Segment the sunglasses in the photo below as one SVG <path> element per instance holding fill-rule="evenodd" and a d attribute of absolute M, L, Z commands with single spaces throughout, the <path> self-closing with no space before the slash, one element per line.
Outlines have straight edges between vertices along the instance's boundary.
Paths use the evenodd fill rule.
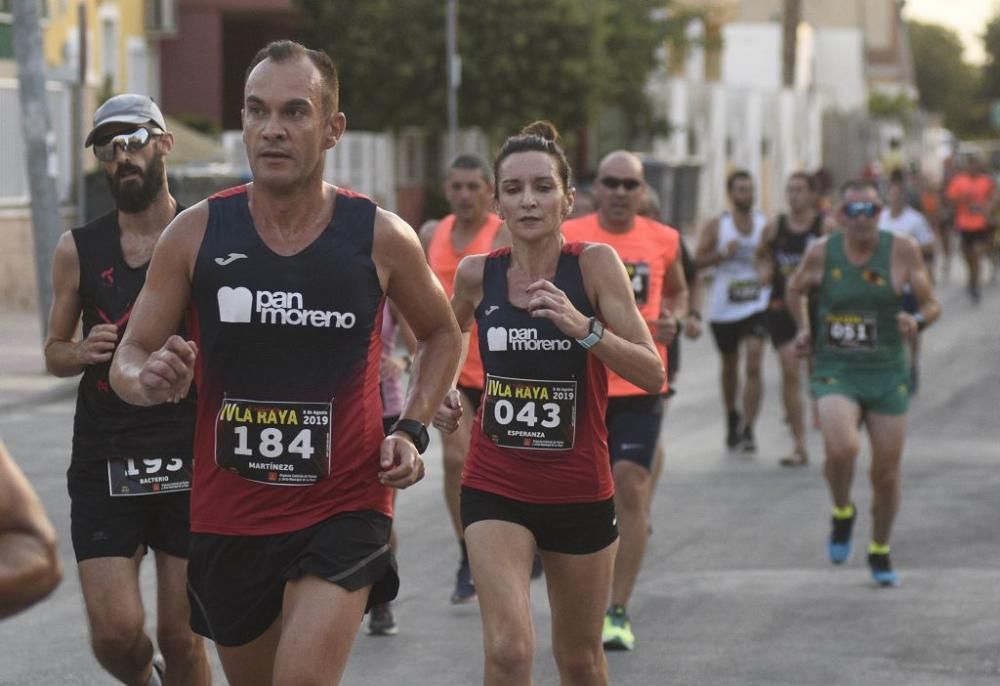
<path fill-rule="evenodd" d="M 633 191 L 640 187 L 642 182 L 640 180 L 629 178 L 623 179 L 609 176 L 600 178 L 600 183 L 610 190 L 615 190 L 622 186 L 624 187 L 626 191 Z"/>
<path fill-rule="evenodd" d="M 878 203 L 865 201 L 867 202 L 853 202 L 844 205 L 841 210 L 845 216 L 852 219 L 863 216 L 867 218 L 873 218 L 881 211 L 882 207 Z"/>
<path fill-rule="evenodd" d="M 115 156 L 115 145 L 120 146 L 124 152 L 143 149 L 153 137 L 165 133 L 159 129 L 138 128 L 134 131 L 115 135 L 100 143 L 94 141 L 93 150 L 96 157 L 103 162 L 111 162 Z"/>

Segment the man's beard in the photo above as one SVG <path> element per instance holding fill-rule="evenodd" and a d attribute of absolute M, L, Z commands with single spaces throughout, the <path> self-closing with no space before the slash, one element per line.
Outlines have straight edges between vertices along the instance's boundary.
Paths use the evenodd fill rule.
<path fill-rule="evenodd" d="M 736 209 L 741 212 L 749 212 L 753 207 L 753 201 L 752 199 L 748 201 L 733 201 L 733 204 Z"/>
<path fill-rule="evenodd" d="M 145 172 L 138 167 L 125 162 L 118 167 L 115 175 L 107 174 L 109 189 L 116 202 L 118 209 L 126 213 L 138 213 L 147 209 L 158 195 L 163 187 L 164 173 L 163 154 L 155 153 Z M 131 179 L 123 185 L 122 174 L 135 172 L 138 176 L 138 181 Z"/>

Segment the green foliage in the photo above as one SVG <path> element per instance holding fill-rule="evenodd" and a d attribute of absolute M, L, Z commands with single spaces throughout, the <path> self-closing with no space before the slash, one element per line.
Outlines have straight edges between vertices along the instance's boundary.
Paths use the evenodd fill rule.
<path fill-rule="evenodd" d="M 459 91 L 459 126 L 478 126 L 494 137 L 509 135 L 533 119 L 549 119 L 568 135 L 590 124 L 602 107 L 619 106 L 627 115 L 630 132 L 645 131 L 656 124 L 644 94 L 645 78 L 654 65 L 656 48 L 666 35 L 666 22 L 650 20 L 651 11 L 664 5 L 659 0 L 467 0 L 459 4 L 458 50 L 462 60 L 462 79 Z M 446 128 L 445 0 L 296 0 L 308 19 L 308 43 L 325 48 L 337 61 L 342 83 L 341 106 L 352 128 L 374 130 L 413 125 L 440 132 Z"/>
<path fill-rule="evenodd" d="M 987 125 L 987 104 L 980 94 L 980 74 L 974 66 L 963 61 L 961 40 L 954 31 L 943 26 L 912 21 L 908 25 L 921 105 L 928 110 L 943 114 L 945 125 L 960 137 L 970 137 L 983 134 Z"/>
<path fill-rule="evenodd" d="M 986 61 L 983 67 L 982 78 L 983 93 L 991 100 L 1000 100 L 1000 9 L 998 12 L 987 25 L 983 37 Z"/>
<path fill-rule="evenodd" d="M 873 92 L 868 98 L 868 111 L 873 117 L 895 119 L 902 123 L 906 123 L 917 105 L 910 97 L 902 93 L 891 95 L 879 92 Z"/>

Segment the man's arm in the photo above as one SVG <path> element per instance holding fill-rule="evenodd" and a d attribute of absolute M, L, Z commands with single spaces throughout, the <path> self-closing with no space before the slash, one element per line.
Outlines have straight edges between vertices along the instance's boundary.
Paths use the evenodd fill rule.
<path fill-rule="evenodd" d="M 722 262 L 727 257 L 717 249 L 719 225 L 719 218 L 713 218 L 706 223 L 699 234 L 697 240 L 694 258 L 698 268 L 703 268 L 716 265 Z"/>
<path fill-rule="evenodd" d="M 80 266 L 76 245 L 71 232 L 66 231 L 60 238 L 53 256 L 52 278 L 53 290 L 53 300 L 49 315 L 48 332 L 44 347 L 44 353 L 47 371 L 58 377 L 69 377 L 81 373 L 86 366 L 105 362 L 111 359 L 117 342 L 117 326 L 110 324 L 95 325 L 84 340 L 76 340 L 75 336 L 79 322 L 82 308 L 79 292 Z"/>
<path fill-rule="evenodd" d="M 664 275 L 662 290 L 662 302 L 660 318 L 654 322 L 655 326 L 653 333 L 654 339 L 668 346 L 676 336 L 683 320 L 687 317 L 689 304 L 689 292 L 683 269 L 680 247 Z"/>
<path fill-rule="evenodd" d="M 825 262 L 826 238 L 812 244 L 807 250 L 797 269 L 793 274 L 787 285 L 786 292 L 787 311 L 796 323 L 797 331 L 795 346 L 800 355 L 808 354 L 811 344 L 811 330 L 808 309 L 808 293 L 821 284 Z"/>
<path fill-rule="evenodd" d="M 45 597 L 58 585 L 63 576 L 57 552 L 55 530 L 46 515 L 40 501 L 21 471 L 0 441 L 0 619 L 22 611 Z"/>
<path fill-rule="evenodd" d="M 754 254 L 755 266 L 762 284 L 763 285 L 771 285 L 775 268 L 773 256 L 773 246 L 776 239 L 777 231 L 777 220 L 773 220 L 765 226 Z"/>
<path fill-rule="evenodd" d="M 914 315 L 901 310 L 897 315 L 897 323 L 903 336 L 909 338 L 936 321 L 941 312 L 941 306 L 937 298 L 922 254 L 916 241 L 906 236 L 894 236 L 893 245 L 893 261 L 903 273 L 903 281 L 909 284 L 918 305 L 918 311 Z"/>
<path fill-rule="evenodd" d="M 145 283 L 132 310 L 129 325 L 113 360 L 111 371 L 111 385 L 118 395 L 131 404 L 148 406 L 165 402 L 176 402 L 186 395 L 192 379 L 197 350 L 193 342 L 184 340 L 176 334 L 189 302 L 195 261 L 207 224 L 208 207 L 206 202 L 202 202 L 177 216 L 162 233 L 153 252 Z"/>

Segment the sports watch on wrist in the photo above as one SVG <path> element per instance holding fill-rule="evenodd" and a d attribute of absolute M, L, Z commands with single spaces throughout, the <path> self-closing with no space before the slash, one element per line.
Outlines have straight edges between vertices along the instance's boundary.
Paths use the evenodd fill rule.
<path fill-rule="evenodd" d="M 580 339 L 576 339 L 576 342 L 581 345 L 584 349 L 589 349 L 598 343 L 603 337 L 605 328 L 602 322 L 596 317 L 591 317 L 589 321 L 589 331 L 588 335 Z"/>
<path fill-rule="evenodd" d="M 426 426 L 421 422 L 411 419 L 399 419 L 389 430 L 390 435 L 398 431 L 407 434 L 411 439 L 419 454 L 423 454 L 429 445 L 429 435 Z"/>

